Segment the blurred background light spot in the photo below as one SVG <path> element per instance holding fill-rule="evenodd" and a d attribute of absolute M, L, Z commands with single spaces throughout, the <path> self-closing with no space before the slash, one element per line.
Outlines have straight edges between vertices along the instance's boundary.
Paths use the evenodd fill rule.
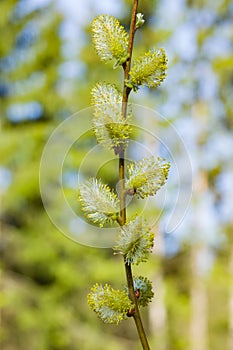
<path fill-rule="evenodd" d="M 7 190 L 10 185 L 12 181 L 12 174 L 10 170 L 5 167 L 0 167 L 0 194 L 2 194 Z"/>
<path fill-rule="evenodd" d="M 7 110 L 7 115 L 10 121 L 16 123 L 29 120 L 35 120 L 39 119 L 42 115 L 43 111 L 41 104 L 35 101 L 31 101 L 33 102 L 25 103 L 17 103 L 10 106 Z"/>
<path fill-rule="evenodd" d="M 67 78 L 76 78 L 82 76 L 85 70 L 85 65 L 80 62 L 74 61 L 68 61 L 60 65 L 59 70 L 60 73 L 62 77 Z"/>

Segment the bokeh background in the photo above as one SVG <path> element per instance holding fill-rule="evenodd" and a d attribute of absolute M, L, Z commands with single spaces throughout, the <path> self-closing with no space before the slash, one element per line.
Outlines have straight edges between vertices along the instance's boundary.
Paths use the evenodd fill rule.
<path fill-rule="evenodd" d="M 85 296 L 96 281 L 120 287 L 125 283 L 123 265 L 120 257 L 112 256 L 112 249 L 100 249 L 79 244 L 66 237 L 53 225 L 43 207 L 39 187 L 39 169 L 42 153 L 49 136 L 60 123 L 74 113 L 90 106 L 90 89 L 98 81 L 113 82 L 120 87 L 122 83 L 121 71 L 100 63 L 91 43 L 90 22 L 97 14 L 106 13 L 116 16 L 127 29 L 132 1 L 124 0 L 83 1 L 15 0 L 0 0 L 0 106 L 1 120 L 0 151 L 1 239 L 0 243 L 1 265 L 1 289 L 0 294 L 1 319 L 0 342 L 3 350 L 71 350 L 140 349 L 133 322 L 124 322 L 119 326 L 104 325 L 88 307 Z M 134 55 L 153 47 L 164 47 L 168 53 L 169 65 L 166 82 L 156 91 L 140 90 L 132 101 L 156 110 L 167 118 L 168 137 L 171 123 L 183 139 L 190 158 L 192 173 L 178 185 L 182 191 L 192 181 L 192 198 L 182 223 L 171 232 L 167 232 L 166 220 L 171 210 L 168 200 L 161 223 L 157 225 L 156 248 L 148 263 L 137 268 L 153 281 L 156 297 L 143 315 L 152 350 L 206 350 L 233 349 L 233 141 L 233 72 L 233 3 L 228 0 L 203 1 L 181 0 L 141 0 L 139 11 L 143 13 L 147 24 L 137 32 Z M 78 169 L 89 149 L 95 145 L 95 139 L 88 132 L 71 151 L 64 173 L 64 188 L 72 203 L 76 203 L 76 181 Z M 166 193 L 172 204 L 177 194 L 177 183 L 170 174 Z M 113 185 L 117 178 L 113 165 L 101 169 L 101 176 Z M 92 162 L 104 162 L 100 152 L 81 173 L 83 179 L 89 176 Z M 172 151 L 177 162 L 182 161 L 182 150 L 174 143 Z M 48 178 L 52 170 L 48 165 Z"/>

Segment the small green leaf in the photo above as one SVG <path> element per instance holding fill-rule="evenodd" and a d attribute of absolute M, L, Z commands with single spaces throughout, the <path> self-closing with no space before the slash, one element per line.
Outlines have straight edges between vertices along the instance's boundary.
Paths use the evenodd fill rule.
<path fill-rule="evenodd" d="M 130 112 L 130 108 L 127 118 L 123 118 L 121 110 L 122 108 L 122 96 L 115 86 L 115 85 L 104 83 L 97 83 L 95 87 L 93 88 L 91 93 L 92 97 L 92 103 L 94 107 L 93 129 L 98 142 L 108 149 L 112 149 L 116 150 L 121 148 L 125 149 L 127 146 L 129 137 L 130 137 L 131 128 L 129 124 L 129 121 L 131 117 Z"/>
<path fill-rule="evenodd" d="M 125 30 L 123 26 L 121 26 L 119 22 L 115 17 L 107 15 L 101 15 L 94 19 L 92 23 L 93 42 L 97 52 L 101 60 L 104 61 L 116 60 L 118 65 L 123 64 L 127 60 L 128 56 L 128 34 Z"/>
<path fill-rule="evenodd" d="M 130 79 L 126 83 L 127 87 L 133 86 L 134 91 L 138 90 L 139 86 L 146 86 L 150 88 L 155 88 L 160 85 L 163 80 L 165 79 L 166 75 L 165 73 L 167 68 L 167 57 L 164 49 L 160 48 L 162 49 L 156 50 L 151 50 L 141 56 L 135 61 L 133 66 L 130 72 Z"/>
<path fill-rule="evenodd" d="M 91 291 L 88 295 L 88 303 L 92 310 L 97 313 L 98 317 L 105 323 L 120 324 L 118 323 L 127 318 L 127 314 L 132 305 L 132 304 L 128 297 L 126 290 L 121 291 L 113 289 L 110 285 L 106 284 L 104 287 L 96 283 L 91 289 Z"/>
<path fill-rule="evenodd" d="M 125 186 L 128 193 L 133 194 L 135 193 L 138 197 L 143 198 L 155 195 L 158 190 L 164 185 L 167 179 L 170 166 L 170 164 L 163 159 L 158 157 L 157 161 L 153 156 L 149 158 L 144 158 L 138 162 L 133 162 L 129 164 L 127 168 L 128 174 Z"/>
<path fill-rule="evenodd" d="M 137 13 L 136 18 L 136 29 L 140 28 L 145 22 L 144 18 L 143 20 L 144 15 L 141 13 Z"/>
<path fill-rule="evenodd" d="M 81 205 L 81 207 L 86 217 L 92 222 L 97 223 L 102 227 L 104 224 L 115 221 L 117 219 L 119 210 L 119 201 L 115 193 L 112 192 L 110 188 L 99 180 L 93 178 L 80 185 L 78 199 Z"/>
<path fill-rule="evenodd" d="M 126 263 L 130 264 L 134 264 L 138 265 L 141 262 L 147 261 L 149 254 L 153 248 L 154 240 L 154 234 L 144 218 L 138 215 L 136 218 L 125 225 L 121 229 L 121 233 L 118 238 L 116 242 L 116 246 L 114 248 L 115 251 L 123 255 Z"/>
<path fill-rule="evenodd" d="M 141 306 L 146 306 L 151 302 L 154 295 L 153 291 L 152 290 L 152 282 L 145 277 L 141 276 L 137 277 L 134 277 L 134 288 L 135 292 L 138 292 L 138 299 L 137 297 L 138 305 Z"/>

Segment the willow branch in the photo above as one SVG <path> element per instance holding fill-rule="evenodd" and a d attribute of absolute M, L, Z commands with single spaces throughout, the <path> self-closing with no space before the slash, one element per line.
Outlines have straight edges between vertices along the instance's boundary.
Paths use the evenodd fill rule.
<path fill-rule="evenodd" d="M 129 79 L 129 75 L 131 63 L 133 47 L 134 37 L 136 29 L 136 17 L 138 5 L 138 0 L 134 0 L 132 12 L 130 29 L 129 38 L 128 53 L 128 57 L 127 61 L 123 64 L 124 72 L 124 84 L 123 88 L 122 109 L 122 114 L 125 119 L 127 115 L 128 98 L 132 88 L 127 87 L 125 82 Z M 131 264 L 125 263 L 125 270 L 129 293 L 129 297 L 132 301 L 134 305 L 133 317 L 134 319 L 143 350 L 150 350 L 148 342 L 143 326 L 140 314 L 136 296 L 135 295 Z M 120 191 L 120 218 L 119 222 L 122 227 L 126 222 L 126 206 L 125 195 L 126 197 L 125 188 L 125 156 L 123 148 L 119 153 L 119 169 Z"/>

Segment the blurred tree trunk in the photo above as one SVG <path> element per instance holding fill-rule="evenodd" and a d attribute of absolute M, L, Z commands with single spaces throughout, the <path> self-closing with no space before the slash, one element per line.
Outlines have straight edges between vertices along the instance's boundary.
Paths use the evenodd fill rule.
<path fill-rule="evenodd" d="M 230 254 L 229 267 L 229 274 L 231 279 L 230 282 L 229 301 L 229 332 L 228 345 L 228 349 L 231 350 L 233 349 L 233 245 L 232 245 Z"/>
<path fill-rule="evenodd" d="M 151 331 L 152 339 L 154 339 L 154 343 L 157 350 L 167 350 L 167 309 L 165 301 L 166 288 L 161 260 L 159 261 L 160 268 L 153 277 L 152 280 L 155 296 L 149 308 L 149 322 Z M 163 239 L 162 234 L 158 234 L 155 244 L 155 252 L 160 260 L 160 257 L 163 252 Z"/>
<path fill-rule="evenodd" d="M 155 293 L 156 294 L 150 306 L 149 313 L 149 317 L 152 336 L 155 340 L 156 350 L 163 350 L 167 349 L 167 343 L 166 338 L 167 326 L 166 328 L 167 320 L 167 311 L 165 301 L 165 296 L 166 290 L 163 273 L 161 271 L 152 281 L 154 286 L 156 286 Z"/>
<path fill-rule="evenodd" d="M 208 300 L 206 288 L 205 281 L 203 277 L 200 272 L 199 266 L 200 262 L 200 256 L 201 250 L 198 246 L 194 245 L 191 249 L 191 295 L 190 293 L 191 301 L 191 311 L 190 334 L 190 350 L 207 350 L 207 338 L 208 316 Z"/>
<path fill-rule="evenodd" d="M 190 256 L 191 260 L 191 273 L 190 296 L 191 313 L 190 328 L 190 350 L 207 350 L 208 348 L 207 342 L 208 324 L 208 299 L 207 295 L 206 282 L 204 277 L 205 273 L 205 269 L 203 266 L 204 261 L 202 257 L 206 253 L 207 245 L 203 242 L 198 244 L 198 241 L 191 246 Z M 206 172 L 200 169 L 194 181 L 194 193 L 197 198 L 208 189 L 208 181 Z"/>

